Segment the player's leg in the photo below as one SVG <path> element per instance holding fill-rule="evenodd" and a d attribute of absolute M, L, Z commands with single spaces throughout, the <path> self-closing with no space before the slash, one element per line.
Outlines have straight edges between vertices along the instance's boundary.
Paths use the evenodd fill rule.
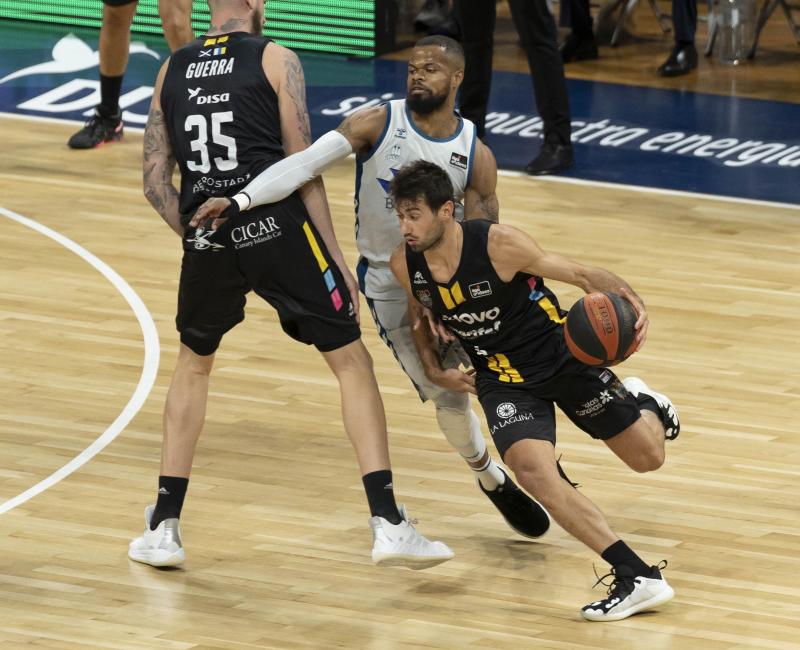
<path fill-rule="evenodd" d="M 555 416 L 552 402 L 534 397 L 524 389 L 499 388 L 481 393 L 480 397 L 496 446 L 522 486 L 532 494 L 544 506 L 559 525 L 598 554 L 613 566 L 612 575 L 616 581 L 607 600 L 584 607 L 583 616 L 591 620 L 618 620 L 665 602 L 672 597 L 672 591 L 657 569 L 649 566 L 613 532 L 599 509 L 560 474 L 555 456 Z"/>
<path fill-rule="evenodd" d="M 383 404 L 374 375 L 371 358 L 362 343 L 347 289 L 338 267 L 333 262 L 310 219 L 305 221 L 306 210 L 298 195 L 294 194 L 281 202 L 246 213 L 236 227 L 258 222 L 269 224 L 271 238 L 261 237 L 237 251 L 239 266 L 245 272 L 256 292 L 277 310 L 284 331 L 295 340 L 314 345 L 319 349 L 340 383 L 344 424 L 357 456 L 371 513 L 370 523 L 374 538 L 372 560 L 381 565 L 399 564 L 413 568 L 425 568 L 453 558 L 453 552 L 441 542 L 431 542 L 414 529 L 403 508 L 398 508 L 395 502 Z"/>
<path fill-rule="evenodd" d="M 642 417 L 622 432 L 605 440 L 606 445 L 622 460 L 635 471 L 644 472 L 656 470 L 662 466 L 665 458 L 665 440 L 676 438 L 680 430 L 680 423 L 677 411 L 671 401 L 666 396 L 651 389 L 639 378 L 629 377 L 621 382 L 635 401 Z"/>
<path fill-rule="evenodd" d="M 104 0 L 103 19 L 99 40 L 99 65 L 101 102 L 95 109 L 95 113 L 82 129 L 70 138 L 68 146 L 75 149 L 89 149 L 104 143 L 121 140 L 123 136 L 123 127 L 119 102 L 124 74 L 127 66 L 130 42 L 130 29 L 137 7 L 137 0 Z"/>
<path fill-rule="evenodd" d="M 249 288 L 235 266 L 235 259 L 228 249 L 194 250 L 192 242 L 184 238 L 184 252 L 179 288 L 178 313 L 176 321 L 181 343 L 163 414 L 163 438 L 156 504 L 145 508 L 145 529 L 142 536 L 132 541 L 129 547 L 129 558 L 155 566 L 172 566 L 184 561 L 185 555 L 180 534 L 179 520 L 188 485 L 194 453 L 204 423 L 210 374 L 215 353 L 224 334 L 244 318 L 245 295 Z"/>
<path fill-rule="evenodd" d="M 191 24 L 192 0 L 158 0 L 158 10 L 165 37 L 171 51 L 179 49 L 194 39 L 194 35 Z"/>
<path fill-rule="evenodd" d="M 408 304 L 404 296 L 393 299 L 368 299 L 368 305 L 381 337 L 390 349 L 405 373 L 410 378 L 423 402 L 429 400 L 434 402 L 437 422 L 441 431 L 454 449 L 459 453 L 476 476 L 478 486 L 500 512 L 511 528 L 524 537 L 535 538 L 544 534 L 549 526 L 549 521 L 539 505 L 521 490 L 516 485 L 491 457 L 481 430 L 480 421 L 472 408 L 467 394 L 448 391 L 430 381 L 426 376 L 415 345 L 408 317 Z M 468 359 L 458 343 L 442 348 L 441 361 L 444 368 L 458 367 L 462 361 L 468 363 Z"/>
<path fill-rule="evenodd" d="M 606 519 L 598 507 L 561 477 L 558 472 L 552 442 L 545 440 L 528 439 L 515 442 L 502 457 L 514 472 L 517 480 L 541 502 L 559 525 L 598 554 L 613 567 L 611 573 L 613 580 L 608 597 L 585 606 L 581 613 L 587 620 L 600 621 L 620 620 L 638 612 L 654 608 L 670 600 L 675 595 L 657 567 L 650 567 L 612 531 Z"/>
<path fill-rule="evenodd" d="M 442 542 L 431 542 L 417 531 L 409 520 L 404 508 L 398 508 L 395 500 L 383 404 L 374 374 L 371 357 L 360 339 L 336 349 L 322 352 L 323 356 L 339 382 L 344 426 L 356 454 L 371 514 L 370 524 L 373 530 L 374 541 L 372 555 L 373 561 L 382 566 L 402 565 L 417 569 L 434 566 L 453 557 L 452 551 Z"/>

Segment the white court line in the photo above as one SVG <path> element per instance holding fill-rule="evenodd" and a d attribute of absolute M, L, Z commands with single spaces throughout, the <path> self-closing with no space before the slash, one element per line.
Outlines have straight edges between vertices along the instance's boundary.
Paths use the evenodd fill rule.
<path fill-rule="evenodd" d="M 143 302 L 126 281 L 104 262 L 75 242 L 42 224 L 4 208 L 0 207 L 0 214 L 47 236 L 82 258 L 106 277 L 122 295 L 131 307 L 142 331 L 144 342 L 144 361 L 140 378 L 133 394 L 122 411 L 104 433 L 73 459 L 52 474 L 22 493 L 0 504 L 0 514 L 7 512 L 54 485 L 78 469 L 102 450 L 116 438 L 142 407 L 154 384 L 159 364 L 160 351 L 158 334 L 153 319 Z"/>
<path fill-rule="evenodd" d="M 786 208 L 800 211 L 800 203 L 796 204 L 701 193 L 625 184 L 600 181 L 555 175 L 547 175 L 532 177 L 523 172 L 511 170 L 499 170 L 498 174 L 503 176 L 529 178 L 549 182 L 590 186 L 680 197 L 710 200 L 768 207 Z M 4 117 L 51 123 L 74 124 L 82 124 L 82 122 L 60 118 L 52 118 L 5 112 L 0 112 L 0 118 Z M 130 127 L 126 125 L 125 130 L 132 132 L 143 132 L 144 128 Z M 355 158 L 353 153 L 349 157 Z"/>

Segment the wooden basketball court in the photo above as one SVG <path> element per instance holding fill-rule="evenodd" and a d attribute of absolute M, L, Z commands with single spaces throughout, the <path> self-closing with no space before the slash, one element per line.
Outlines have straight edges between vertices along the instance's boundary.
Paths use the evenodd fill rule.
<path fill-rule="evenodd" d="M 606 564 L 556 526 L 537 543 L 517 538 L 475 486 L 471 473 L 438 431 L 430 405 L 423 406 L 377 334 L 362 303 L 363 336 L 373 356 L 387 411 L 397 494 L 428 537 L 445 540 L 456 552 L 454 560 L 430 570 L 379 569 L 370 562 L 371 535 L 359 472 L 341 424 L 337 384 L 315 351 L 285 338 L 271 309 L 251 296 L 247 320 L 226 337 L 216 360 L 205 428 L 195 462 L 181 526 L 188 557 L 184 569 L 162 571 L 128 561 L 127 541 L 142 532 L 142 511 L 157 489 L 162 404 L 178 348 L 174 320 L 180 256 L 180 243 L 141 196 L 141 135 L 98 152 L 72 152 L 63 145 L 75 126 L 8 118 L 1 120 L 0 207 L 0 328 L 3 363 L 0 372 L 0 530 L 0 645 L 4 648 L 375 648 L 517 648 L 793 649 L 799 646 L 800 585 L 800 446 L 796 423 L 800 405 L 800 264 L 800 211 L 787 208 L 503 175 L 499 181 L 500 218 L 533 234 L 544 247 L 614 270 L 631 282 L 647 302 L 651 323 L 648 345 L 618 369 L 622 376 L 636 374 L 672 397 L 681 412 L 683 432 L 668 448 L 666 465 L 654 474 L 635 475 L 605 448 L 560 417 L 558 445 L 566 471 L 607 515 L 614 530 L 653 564 L 665 558 L 676 599 L 660 610 L 608 625 L 583 622 L 578 608 L 605 593 L 593 585 L 592 563 L 604 574 Z M 56 232 L 111 266 L 141 299 L 156 324 L 161 356 L 157 377 L 141 408 L 113 441 L 78 470 L 14 508 L 9 502 L 77 457 L 109 429 L 135 394 L 154 340 L 143 331 L 119 284 L 44 232 L 11 217 L 10 210 Z M 325 175 L 338 236 L 350 262 L 355 262 L 352 228 L 353 165 L 348 161 Z M 576 289 L 553 285 L 566 307 L 579 297 Z"/>

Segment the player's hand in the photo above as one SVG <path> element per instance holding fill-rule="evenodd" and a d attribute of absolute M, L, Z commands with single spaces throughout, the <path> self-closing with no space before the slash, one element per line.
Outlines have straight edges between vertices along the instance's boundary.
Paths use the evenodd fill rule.
<path fill-rule="evenodd" d="M 211 224 L 211 230 L 217 230 L 227 219 L 227 217 L 221 217 L 222 213 L 232 205 L 232 200 L 224 197 L 212 198 L 205 201 L 198 209 L 195 213 L 190 222 L 191 226 L 197 228 L 204 227 L 208 220 L 213 220 Z"/>
<path fill-rule="evenodd" d="M 649 325 L 649 319 L 644 304 L 636 294 L 624 287 L 621 287 L 619 293 L 624 298 L 632 305 L 637 316 L 637 320 L 635 324 L 635 328 L 637 332 L 636 339 L 637 345 L 635 351 L 639 351 L 643 346 L 645 342 Z"/>
<path fill-rule="evenodd" d="M 417 330 L 421 327 L 427 326 L 430 332 L 434 338 L 438 338 L 447 343 L 452 342 L 456 338 L 439 318 L 435 316 L 429 308 L 422 306 L 419 320 L 414 324 L 413 329 Z"/>
<path fill-rule="evenodd" d="M 475 383 L 475 372 L 473 368 L 465 372 L 454 368 L 442 370 L 432 380 L 438 385 L 455 392 L 477 394 Z"/>
<path fill-rule="evenodd" d="M 344 262 L 337 262 L 337 265 L 341 272 L 350 296 L 351 304 L 353 305 L 355 320 L 360 326 L 360 297 L 358 283 Z"/>

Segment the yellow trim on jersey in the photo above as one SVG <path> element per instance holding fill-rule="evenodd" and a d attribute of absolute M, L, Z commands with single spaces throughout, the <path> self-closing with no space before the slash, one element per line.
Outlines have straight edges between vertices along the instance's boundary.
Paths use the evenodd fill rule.
<path fill-rule="evenodd" d="M 440 296 L 444 303 L 446 308 L 450 310 L 455 309 L 456 305 L 452 298 L 450 293 L 447 288 L 440 286 L 438 287 L 440 294 Z"/>
<path fill-rule="evenodd" d="M 557 308 L 553 304 L 548 297 L 543 297 L 537 302 L 540 306 L 548 315 L 551 320 L 557 323 L 562 324 L 566 321 L 566 317 L 562 317 L 560 316 Z"/>
<path fill-rule="evenodd" d="M 438 288 L 442 299 L 447 309 L 451 310 L 456 308 L 456 306 L 466 302 L 459 284 L 457 281 L 450 289 L 440 286 Z"/>
<path fill-rule="evenodd" d="M 456 304 L 457 305 L 464 303 L 466 301 L 464 297 L 459 283 L 457 281 L 450 289 Z"/>
<path fill-rule="evenodd" d="M 328 265 L 325 259 L 314 235 L 307 221 L 303 225 L 303 230 L 307 238 L 313 253 L 317 261 L 321 271 L 323 273 L 328 269 Z"/>
<path fill-rule="evenodd" d="M 498 373 L 500 381 L 508 383 L 520 383 L 524 381 L 519 372 L 511 366 L 509 360 L 504 354 L 499 353 L 487 358 L 488 369 Z"/>

